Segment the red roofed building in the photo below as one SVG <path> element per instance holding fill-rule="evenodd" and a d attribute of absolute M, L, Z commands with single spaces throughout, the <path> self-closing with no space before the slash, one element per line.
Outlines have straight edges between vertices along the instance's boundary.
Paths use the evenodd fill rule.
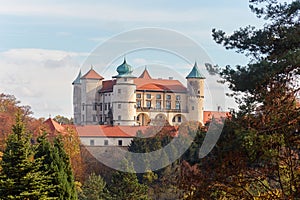
<path fill-rule="evenodd" d="M 200 72 L 196 62 L 191 71 L 186 77 L 187 81 L 187 86 L 183 85 L 180 81 L 171 79 L 157 79 L 152 77 L 146 68 L 138 78 L 132 75 L 133 69 L 124 58 L 124 63 L 117 67 L 117 75 L 113 76 L 111 80 L 106 80 L 92 68 L 84 75 L 79 74 L 73 83 L 73 89 L 74 124 L 79 125 L 94 125 L 101 124 L 105 125 L 132 126 L 143 126 L 154 124 L 159 121 L 167 121 L 171 125 L 179 125 L 183 122 L 188 121 L 197 121 L 203 124 L 204 120 L 203 116 L 204 92 L 204 82 L 205 78 Z"/>
<path fill-rule="evenodd" d="M 230 112 L 216 111 L 204 111 L 203 118 L 204 124 L 209 123 L 207 122 L 211 122 L 212 119 L 214 119 L 218 121 L 222 120 L 223 119 L 230 118 L 231 116 Z"/>
<path fill-rule="evenodd" d="M 120 126 L 100 125 L 88 125 L 84 126 L 76 126 L 76 130 L 80 139 L 82 144 L 86 146 L 129 146 L 133 138 L 136 137 L 136 134 L 139 130 L 143 132 L 147 129 L 147 126 Z"/>
<path fill-rule="evenodd" d="M 62 135 L 66 134 L 67 132 L 65 128 L 66 127 L 64 127 L 54 120 L 50 118 L 48 118 L 44 123 L 43 121 L 43 125 L 47 128 L 47 133 L 48 133 L 50 137 L 54 137 L 61 134 Z"/>

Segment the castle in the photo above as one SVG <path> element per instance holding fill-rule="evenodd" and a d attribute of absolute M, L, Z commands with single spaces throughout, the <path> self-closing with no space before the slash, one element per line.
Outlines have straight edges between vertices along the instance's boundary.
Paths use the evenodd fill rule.
<path fill-rule="evenodd" d="M 75 125 L 97 125 L 102 124 L 124 126 L 145 126 L 166 121 L 171 125 L 179 125 L 186 121 L 197 121 L 203 124 L 204 85 L 205 77 L 200 73 L 196 62 L 190 72 L 186 77 L 188 85 L 184 86 L 180 81 L 171 79 L 158 79 L 152 78 L 146 68 L 140 76 L 136 77 L 132 75 L 133 69 L 124 59 L 124 63 L 117 67 L 117 75 L 113 76 L 111 80 L 106 80 L 92 68 L 83 76 L 79 73 L 77 77 L 73 82 L 73 98 L 74 120 Z"/>

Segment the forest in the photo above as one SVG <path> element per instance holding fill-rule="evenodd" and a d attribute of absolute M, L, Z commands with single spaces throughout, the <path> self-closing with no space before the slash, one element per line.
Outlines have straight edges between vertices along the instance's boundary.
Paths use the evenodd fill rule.
<path fill-rule="evenodd" d="M 0 199 L 76 199 L 85 200 L 118 199 L 126 200 L 139 199 L 198 199 L 300 199 L 300 81 L 300 1 L 283 2 L 275 0 L 249 0 L 249 6 L 253 14 L 265 22 L 263 27 L 259 28 L 251 26 L 242 27 L 230 34 L 216 28 L 212 29 L 212 39 L 229 50 L 233 50 L 248 57 L 250 62 L 244 66 L 240 65 L 223 67 L 213 64 L 208 64 L 207 69 L 210 73 L 220 77 L 220 83 L 228 85 L 231 91 L 229 95 L 238 103 L 239 108 L 231 112 L 230 118 L 222 119 L 223 126 L 221 135 L 217 143 L 207 156 L 200 158 L 199 151 L 209 127 L 213 124 L 217 129 L 220 122 L 212 119 L 210 123 L 203 125 L 190 122 L 183 124 L 182 132 L 175 136 L 167 125 L 161 131 L 151 138 L 136 137 L 128 147 L 128 152 L 145 153 L 161 149 L 178 137 L 193 141 L 181 157 L 167 167 L 154 171 L 148 170 L 152 162 L 166 162 L 171 160 L 181 144 L 177 143 L 170 147 L 172 153 L 163 151 L 154 160 L 143 157 L 145 165 L 133 163 L 129 157 L 122 163 L 127 172 L 122 172 L 108 168 L 95 159 L 82 145 L 72 126 L 67 126 L 67 134 L 50 137 L 48 128 L 42 125 L 45 120 L 33 118 L 30 106 L 23 106 L 12 94 L 0 94 Z M 73 121 L 62 116 L 56 116 L 55 120 L 63 124 L 69 124 Z M 146 173 L 134 173 L 142 167 Z"/>

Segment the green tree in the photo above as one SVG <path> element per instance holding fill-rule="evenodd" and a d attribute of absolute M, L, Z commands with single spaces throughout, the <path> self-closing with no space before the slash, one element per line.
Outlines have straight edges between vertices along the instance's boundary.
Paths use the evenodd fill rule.
<path fill-rule="evenodd" d="M 62 124 L 73 124 L 73 118 L 70 118 L 70 119 L 66 117 L 59 115 L 58 115 L 54 117 L 54 120 L 59 123 Z"/>
<path fill-rule="evenodd" d="M 111 199 L 108 191 L 106 187 L 106 183 L 100 175 L 96 175 L 95 173 L 91 173 L 88 178 L 84 183 L 83 188 L 82 186 L 82 191 L 80 195 L 80 200 L 104 200 Z"/>
<path fill-rule="evenodd" d="M 50 181 L 50 177 L 43 172 L 45 171 L 40 171 L 41 163 L 41 159 L 34 159 L 34 152 L 32 146 L 30 142 L 30 135 L 26 133 L 25 127 L 21 119 L 22 117 L 19 112 L 16 117 L 16 123 L 13 125 L 12 132 L 8 137 L 5 148 L 1 163 L 2 170 L 0 176 L 0 199 L 23 199 L 27 200 L 44 199 L 51 199 L 48 194 L 52 191 L 53 187 Z"/>
<path fill-rule="evenodd" d="M 63 148 L 61 148 L 62 143 L 60 138 L 54 138 L 54 144 L 51 144 L 47 139 L 45 134 L 38 138 L 38 142 L 37 151 L 34 158 L 42 158 L 42 165 L 39 169 L 44 172 L 51 177 L 51 183 L 56 187 L 49 195 L 58 199 L 71 199 L 69 200 L 77 199 L 77 194 L 75 190 L 74 178 L 72 172 L 70 168 L 70 162 L 68 157 Z"/>
<path fill-rule="evenodd" d="M 54 150 L 57 155 L 58 155 L 56 160 L 55 160 L 57 167 L 58 172 L 57 177 L 60 181 L 60 186 L 58 192 L 60 196 L 60 199 L 68 200 L 67 199 L 73 200 L 78 199 L 75 184 L 74 178 L 71 166 L 69 157 L 65 151 L 64 146 L 60 137 L 58 137 L 54 139 Z"/>
<path fill-rule="evenodd" d="M 148 189 L 146 185 L 138 182 L 138 179 L 132 165 L 129 164 L 127 160 L 125 160 L 123 164 L 124 169 L 128 172 L 124 172 L 118 171 L 113 174 L 111 182 L 109 186 L 109 190 L 112 197 L 112 199 L 119 200 L 130 200 L 134 199 L 139 200 L 144 200 L 148 199 L 147 195 L 148 193 Z"/>

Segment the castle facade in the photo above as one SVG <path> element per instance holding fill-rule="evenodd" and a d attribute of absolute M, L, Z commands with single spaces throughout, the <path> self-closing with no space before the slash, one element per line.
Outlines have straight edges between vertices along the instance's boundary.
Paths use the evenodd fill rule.
<path fill-rule="evenodd" d="M 87 73 L 82 76 L 80 72 L 72 84 L 73 86 L 73 99 L 74 121 L 75 125 L 101 125 L 142 126 L 153 125 L 167 122 L 171 125 L 179 125 L 184 122 L 189 121 L 197 121 L 203 124 L 204 84 L 205 78 L 200 72 L 196 63 L 192 68 L 190 72 L 186 77 L 187 81 L 187 85 L 183 85 L 180 81 L 171 79 L 158 79 L 152 78 L 146 68 L 140 76 L 136 77 L 132 75 L 133 69 L 124 59 L 124 63 L 117 67 L 117 75 L 113 76 L 111 80 L 106 80 L 92 68 Z"/>

